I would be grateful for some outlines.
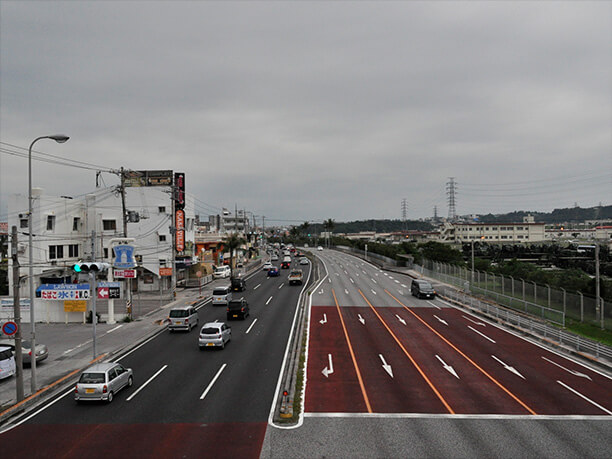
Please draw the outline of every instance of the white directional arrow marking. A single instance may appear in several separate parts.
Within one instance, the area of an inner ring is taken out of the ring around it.
[[[325,367],[322,371],[323,374],[327,379],[330,374],[334,373],[332,359],[332,355],[330,354],[328,354],[329,368],[327,367]]]
[[[365,324],[365,319],[363,319],[363,318],[359,313],[358,315],[358,319],[364,326]]]
[[[379,356],[383,364],[383,369],[393,378],[392,366],[388,365],[384,358],[380,353]]]
[[[566,368],[555,362],[543,356],[541,358],[556,366],[576,376],[585,378],[591,380],[592,380],[588,375]]]
[[[470,318],[464,315],[462,317],[477,325],[486,327],[486,324],[482,322],[478,322],[473,320]]]
[[[319,321],[322,325],[323,324],[327,323],[327,318],[325,312],[323,315],[323,319]]]
[[[491,357],[495,359],[497,361],[507,370],[515,374],[523,379],[525,379],[524,376],[519,373],[515,368],[508,365],[496,357],[492,355]]]
[[[442,358],[437,355],[436,354],[436,358],[440,361],[443,366],[443,368],[450,372],[450,373],[458,379],[460,379],[459,377],[453,368],[453,367],[445,363]]]
[[[397,319],[404,325],[406,325],[406,321],[398,315],[396,314]]]
[[[447,326],[448,326],[448,323],[444,320],[440,318],[436,315],[433,316],[440,322]]]

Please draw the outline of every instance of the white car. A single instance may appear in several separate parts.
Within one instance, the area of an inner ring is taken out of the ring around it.
[[[8,378],[16,373],[16,365],[15,361],[11,347],[7,346],[0,346],[0,379]]]
[[[273,266],[271,262],[265,262],[263,266],[263,270],[266,271],[267,271],[273,267],[271,266]]]
[[[302,257],[299,262],[300,265],[308,265],[309,263],[309,262],[308,258],[304,257]]]
[[[213,278],[215,279],[226,278],[230,277],[231,273],[231,270],[229,266],[226,265],[217,267],[213,273]]]
[[[231,340],[231,327],[222,322],[212,322],[204,324],[200,332],[198,345],[201,350],[207,347],[220,347],[224,349],[226,343]]]
[[[323,250],[322,246],[318,246],[317,249],[319,251],[323,251]]]

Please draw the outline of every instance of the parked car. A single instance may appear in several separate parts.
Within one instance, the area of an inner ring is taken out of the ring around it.
[[[132,369],[123,367],[120,363],[99,363],[90,367],[82,373],[75,387],[74,397],[77,402],[86,401],[103,400],[109,403],[114,399],[115,394],[125,387],[131,387],[133,384],[133,374]]]
[[[0,346],[0,379],[4,379],[10,377],[16,373],[16,365],[14,357],[13,352],[10,346]]]
[[[263,270],[266,271],[268,270],[273,266],[271,262],[265,262],[263,266]]]
[[[223,322],[217,322],[210,322],[205,324],[202,328],[200,332],[198,344],[200,349],[203,349],[207,347],[219,347],[224,348],[226,343],[231,340],[231,328]]]
[[[230,286],[225,286],[221,287],[217,287],[213,289],[212,300],[212,305],[222,305],[224,306],[228,304],[228,302],[232,300],[232,292]]]
[[[411,294],[419,298],[435,298],[436,293],[432,285],[428,281],[420,279],[414,279],[411,284]]]
[[[267,275],[269,277],[278,277],[280,274],[279,268],[277,266],[273,266],[268,270]]]
[[[32,351],[31,342],[27,340],[22,340],[22,358],[23,364],[31,365],[31,361]],[[37,363],[46,359],[47,359],[49,353],[47,345],[41,344],[36,344],[36,361]]]
[[[226,278],[230,277],[231,273],[231,270],[229,266],[226,265],[222,266],[216,267],[213,273],[213,278],[215,279]]]
[[[246,290],[246,280],[241,277],[235,277],[231,279],[231,285],[232,291],[242,291]]]
[[[199,318],[196,309],[192,306],[180,306],[171,308],[169,315],[169,331],[178,330],[185,330],[189,332],[198,325]]]
[[[229,301],[227,309],[227,320],[231,320],[235,318],[240,318],[244,320],[250,313],[250,309],[247,301],[243,298],[237,300]]]

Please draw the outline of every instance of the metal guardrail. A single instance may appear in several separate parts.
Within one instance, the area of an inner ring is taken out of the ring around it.
[[[603,344],[565,331],[509,310],[481,300],[456,289],[443,286],[440,289],[443,295],[458,303],[480,311],[488,316],[492,317],[516,326],[524,330],[527,330],[542,337],[557,341],[559,343],[573,348],[578,352],[583,352],[588,353],[598,358],[604,358],[612,362],[612,348]]]

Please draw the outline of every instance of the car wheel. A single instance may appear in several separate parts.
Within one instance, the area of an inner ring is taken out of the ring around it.
[[[132,387],[133,383],[133,377],[131,376],[128,378],[127,387]]]
[[[113,400],[114,396],[112,390],[110,393],[109,391],[107,402],[110,404]]]

